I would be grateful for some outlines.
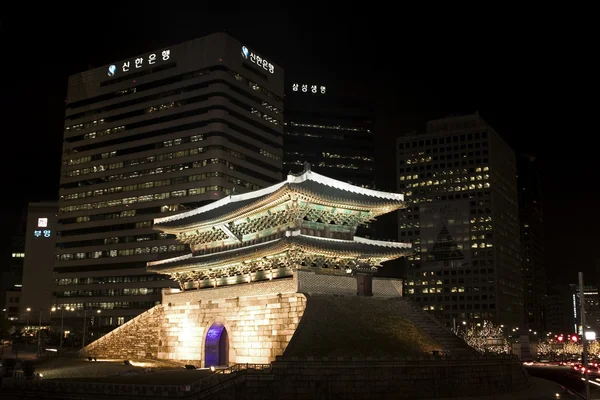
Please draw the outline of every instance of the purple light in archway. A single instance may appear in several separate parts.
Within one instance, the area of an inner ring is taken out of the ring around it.
[[[206,333],[205,344],[205,367],[224,365],[226,365],[228,357],[227,355],[228,343],[227,332],[223,324],[217,323],[209,328]]]
[[[223,325],[219,324],[215,324],[211,326],[207,332],[206,338],[209,339],[219,339],[220,336],[223,331],[224,327]]]

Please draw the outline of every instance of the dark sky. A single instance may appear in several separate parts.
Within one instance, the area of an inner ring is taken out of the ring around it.
[[[454,113],[479,112],[518,152],[535,153],[544,170],[544,204],[550,280],[575,282],[577,269],[595,274],[598,217],[595,207],[599,199],[594,125],[585,126],[583,115],[594,111],[585,107],[585,88],[591,89],[596,80],[589,65],[592,55],[581,39],[586,36],[585,28],[558,23],[551,10],[519,10],[517,17],[509,10],[481,11],[480,17],[445,15],[440,19],[429,10],[387,9],[381,5],[354,10],[323,6],[328,2],[302,2],[304,10],[297,7],[285,8],[274,2],[225,2],[223,10],[209,9],[206,2],[87,2],[60,6],[56,1],[33,7],[28,2],[9,2],[1,12],[0,46],[0,131],[2,135],[3,206],[4,237],[9,238],[26,202],[57,198],[66,83],[68,75],[135,55],[223,30],[282,65],[288,77],[318,83],[372,99],[377,110],[378,187],[390,190],[394,189],[394,139],[398,133],[424,128],[424,120]],[[567,19],[567,11],[559,16]]]

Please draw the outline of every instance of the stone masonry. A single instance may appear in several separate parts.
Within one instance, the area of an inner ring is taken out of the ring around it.
[[[273,362],[276,356],[282,355],[292,337],[305,309],[306,299],[304,295],[297,293],[285,293],[243,297],[212,299],[207,300],[198,295],[198,301],[172,302],[164,306],[164,317],[161,323],[158,358],[176,360],[184,360],[191,363],[205,359],[204,352],[206,332],[215,323],[222,324],[226,329],[229,340],[229,364],[238,363],[256,363],[261,364]]]
[[[302,318],[307,304],[307,298],[304,294],[320,293],[348,297],[356,297],[356,279],[350,275],[317,274],[311,271],[296,271],[293,277],[195,290],[178,291],[164,290],[162,304],[137,317],[86,347],[84,353],[101,357],[138,359],[149,358],[176,360],[204,367],[206,339],[209,329],[215,324],[225,327],[228,340],[227,363],[269,363],[284,353]],[[373,297],[396,298],[401,296],[402,282],[398,280],[373,279]]]
[[[84,353],[90,356],[95,356],[107,358],[128,359],[155,359],[158,357],[159,329],[162,319],[163,311],[162,305],[158,305],[120,326],[106,335],[86,346]]]

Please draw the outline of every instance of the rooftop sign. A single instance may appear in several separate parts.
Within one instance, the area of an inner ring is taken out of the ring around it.
[[[163,63],[170,60],[171,56],[171,49],[166,49],[159,52],[155,52],[148,55],[144,57],[138,57],[122,62],[124,63],[110,65],[107,70],[107,74],[110,78],[120,74],[140,69],[144,67]]]
[[[241,54],[244,60],[247,60],[255,64],[259,67],[273,74],[274,72],[274,65],[267,60],[258,55],[251,50],[245,46],[242,46],[241,50]]]

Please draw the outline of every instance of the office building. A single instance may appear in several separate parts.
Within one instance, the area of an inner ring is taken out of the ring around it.
[[[587,329],[600,334],[600,296],[598,288],[596,285],[585,285],[584,288],[585,310],[585,320]],[[581,304],[581,298],[578,284],[569,284],[572,307],[572,318],[574,325],[572,331],[582,335]]]
[[[547,284],[544,239],[544,230],[541,195],[541,179],[535,157],[528,155],[521,155],[517,161],[519,202],[519,212],[521,235],[523,286],[525,319],[527,326],[535,331],[542,331],[544,318],[543,300],[547,293]]]
[[[19,312],[17,303],[20,299],[14,295],[15,291],[19,292],[22,284],[23,267],[25,252],[26,213],[23,213],[10,240],[11,242],[7,253],[3,253],[0,263],[0,309],[7,313],[12,317],[18,316]]]
[[[152,230],[152,220],[204,205],[228,195],[265,187],[282,179],[283,111],[283,70],[268,57],[224,34],[219,33],[180,44],[144,53],[69,77],[67,97],[58,218],[60,226],[54,267],[56,304],[82,310],[101,309],[101,314],[94,327],[113,327],[119,325],[160,302],[162,288],[177,286],[167,276],[146,272],[146,262],[185,254],[190,250],[173,236]]]
[[[562,285],[556,285],[549,287],[543,303],[544,307],[544,327],[543,331],[552,333],[553,335],[560,334],[566,335],[576,333],[575,326],[575,312],[572,289],[567,283]]]
[[[375,189],[375,159],[373,129],[374,111],[366,102],[336,93],[336,89],[325,85],[296,81],[288,81],[285,90],[285,122],[283,167],[285,172],[300,173],[304,168],[305,163],[309,163],[312,170],[338,180],[369,189]],[[372,222],[358,228],[360,235],[370,237],[375,233]]]
[[[406,294],[425,310],[429,311],[448,326],[459,323],[489,320],[511,327],[517,327],[521,325],[523,305],[516,177],[516,155],[494,129],[478,114],[428,121],[426,133],[403,136],[397,139],[398,163],[398,191],[404,194],[408,206],[399,213],[399,240],[413,242],[415,254],[407,258]]]
[[[25,234],[25,256],[23,266],[23,277],[20,303],[21,307],[21,321],[25,321],[27,309],[31,309],[29,317],[39,322],[40,315],[44,323],[50,319],[50,310],[54,303],[52,292],[53,288],[53,267],[55,256],[55,246],[58,232],[57,215],[58,206],[56,202],[29,203],[27,214],[27,222]]]

